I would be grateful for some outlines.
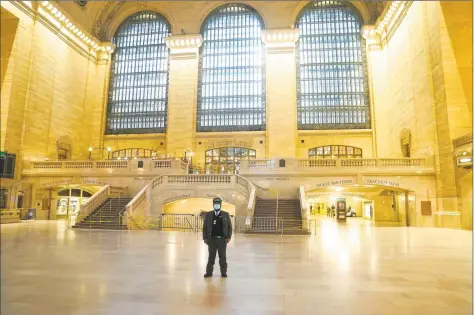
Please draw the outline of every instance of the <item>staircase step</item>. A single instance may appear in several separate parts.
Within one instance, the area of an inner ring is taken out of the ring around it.
[[[277,217],[283,221],[284,234],[307,235],[308,233],[302,230],[302,221],[300,204],[300,200],[288,199],[280,199],[277,204],[276,199],[257,199],[254,213],[254,217],[273,218]],[[275,234],[275,232],[263,232],[258,230],[249,232],[251,233],[264,234]]]
[[[72,227],[78,229],[87,229],[106,230],[127,230],[127,226],[123,225],[104,226],[102,225],[90,225],[92,226],[86,225],[76,225]]]
[[[109,198],[106,200],[86,217],[82,221],[77,223],[73,228],[94,229],[121,230],[128,228],[122,224],[122,218],[120,214],[126,206],[133,198]]]

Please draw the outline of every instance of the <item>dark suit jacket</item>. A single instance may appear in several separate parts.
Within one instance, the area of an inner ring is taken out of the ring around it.
[[[203,222],[203,227],[202,232],[203,236],[203,240],[207,240],[211,238],[212,236],[212,227],[214,211],[209,211],[205,216]],[[222,217],[223,229],[224,238],[229,239],[232,237],[232,226],[231,219],[229,213],[226,212],[220,209],[220,213]]]

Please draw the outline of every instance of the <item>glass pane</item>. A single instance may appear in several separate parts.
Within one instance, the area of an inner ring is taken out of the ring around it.
[[[137,149],[125,149],[116,151],[112,153],[112,158],[114,159],[118,159],[118,158],[122,159],[127,158],[127,159],[140,158],[145,158],[156,157],[158,152],[147,149],[135,148]]]
[[[79,189],[71,189],[71,196],[76,197],[80,197],[81,195],[81,190]]]
[[[335,146],[328,146],[313,148],[308,150],[309,158],[362,158],[362,149],[348,146],[340,145]]]
[[[58,192],[58,196],[69,196],[70,194],[70,193],[69,189],[64,189],[66,190],[62,190]]]
[[[313,1],[308,4],[299,15],[296,25],[300,30],[300,36],[297,51],[297,97],[298,129],[302,130],[325,129],[370,129],[370,119],[368,85],[366,60],[363,40],[360,32],[363,22],[358,12],[349,4],[343,1]]]
[[[258,131],[265,130],[265,111],[264,44],[261,39],[261,31],[263,27],[263,23],[257,12],[245,4],[228,4],[220,7],[208,17],[201,30],[201,34],[204,40],[201,49],[201,57],[199,77],[197,131],[206,132],[233,131]]]
[[[213,151],[219,153],[219,155],[215,157],[206,157],[205,161],[206,167],[206,172],[208,173],[223,174],[233,174],[238,173],[239,169],[239,164],[242,159],[248,159],[248,155],[243,155],[243,153],[250,153],[253,160],[256,157],[255,150],[251,150],[243,148],[227,147],[208,151]]]
[[[163,38],[170,34],[170,27],[166,19],[159,14],[151,11],[142,11],[127,18],[120,26],[112,41],[117,47],[112,57],[109,87],[106,134],[141,133],[154,133],[165,132],[166,122],[168,84],[168,49]]]
[[[83,189],[82,193],[82,197],[90,197],[93,195],[87,191],[84,191]]]

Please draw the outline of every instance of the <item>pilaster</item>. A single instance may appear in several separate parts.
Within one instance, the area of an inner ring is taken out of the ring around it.
[[[199,58],[199,48],[202,43],[202,38],[200,34],[192,34],[188,35],[177,35],[166,38],[166,43],[170,51],[169,77],[168,107],[166,140],[167,148],[167,154],[176,157],[184,156],[185,151],[193,152],[196,129],[197,93],[198,78]]]
[[[266,46],[266,60],[267,120],[267,142],[267,158],[281,157],[292,158],[296,156],[297,125],[296,92],[296,43],[299,37],[299,29],[292,28],[288,29],[276,29],[263,31],[262,35],[262,39]]]
[[[380,39],[380,35],[376,31],[375,25],[363,25],[361,32],[362,36],[365,40],[365,54],[367,61],[367,66],[369,90],[371,123],[372,135],[372,147],[373,157],[378,157],[377,138],[376,129],[376,119],[375,110],[376,110],[374,94],[374,85],[372,64],[376,64],[382,54],[382,51]]]

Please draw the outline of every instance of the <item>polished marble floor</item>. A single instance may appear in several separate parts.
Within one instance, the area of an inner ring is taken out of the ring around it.
[[[210,279],[202,279],[208,252],[198,234],[179,232],[133,231],[89,231],[68,229],[63,221],[42,221],[1,226],[1,315],[93,315],[97,314],[132,315],[162,314],[173,315],[215,314],[322,315],[465,315],[472,314],[472,232],[443,229],[385,227],[374,227],[362,220],[353,219],[345,225],[323,218],[316,225],[317,234],[309,236],[256,236],[236,235],[228,247],[229,278],[224,279],[217,275]]]

